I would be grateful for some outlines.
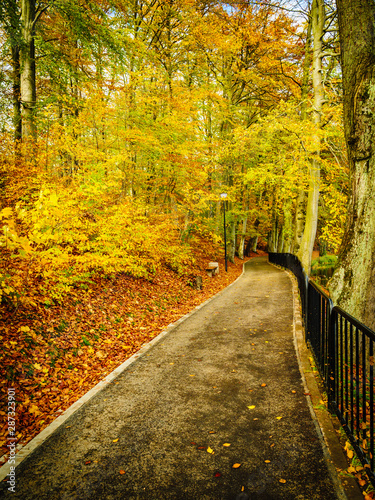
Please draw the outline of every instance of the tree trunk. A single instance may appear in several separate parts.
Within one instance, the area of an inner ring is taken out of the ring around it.
[[[229,239],[228,252],[228,260],[233,263],[235,262],[236,241],[236,231],[237,221],[235,217],[234,218],[230,223]]]
[[[307,204],[305,226],[300,248],[297,254],[305,271],[309,276],[311,268],[311,259],[316,235],[318,218],[318,209],[320,182],[320,137],[318,131],[314,138],[314,157],[311,161],[310,166],[310,171],[309,190]],[[314,91],[313,114],[313,123],[318,128],[321,123],[321,113],[324,100],[324,92],[322,78],[322,40],[324,31],[325,15],[324,0],[314,0],[311,8],[313,40],[313,87]]]
[[[295,214],[294,219],[294,234],[292,246],[292,254],[297,255],[300,247],[304,229],[306,210],[306,206],[307,196],[306,192],[302,189],[300,189],[296,202]]]
[[[312,18],[310,15],[307,30],[305,46],[305,55],[302,68],[303,72],[301,90],[301,121],[308,120],[308,99],[310,88],[310,70],[312,54],[311,48],[312,36]],[[293,240],[291,243],[290,251],[296,256],[300,247],[304,229],[306,213],[307,194],[302,186],[300,186],[296,202],[294,220],[294,231]]]
[[[21,14],[22,40],[20,54],[21,71],[20,82],[22,109],[22,136],[36,141],[35,107],[36,101],[35,61],[35,51],[34,30],[36,17],[35,0],[21,0]]]
[[[269,234],[268,239],[268,251],[273,253],[277,252],[278,242],[278,223],[279,223],[277,214],[274,211],[273,215],[272,224],[272,228]]]
[[[12,94],[13,106],[13,115],[14,137],[15,142],[16,146],[16,152],[18,149],[17,145],[22,137],[22,130],[21,107],[20,82],[20,51],[18,45],[14,45],[12,48],[13,84]]]
[[[246,215],[242,217],[242,230],[239,236],[240,236],[239,240],[238,249],[238,255],[240,259],[244,259],[245,240],[247,223],[247,217]]]
[[[375,157],[374,153],[375,143],[375,28],[374,24],[375,8],[373,0],[337,0],[343,79],[344,101],[344,122],[350,170],[351,192],[345,233],[339,255],[338,264],[329,286],[332,298],[334,302],[371,328],[375,330]]]

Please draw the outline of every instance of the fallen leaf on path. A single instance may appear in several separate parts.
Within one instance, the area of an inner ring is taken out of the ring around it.
[[[119,441],[119,438],[116,439],[111,442],[115,443]]]
[[[261,387],[265,387],[268,385],[266,383],[262,383],[261,386]]]
[[[232,444],[228,443],[224,443],[223,445],[224,447],[228,447]]]
[[[250,409],[253,409],[257,406],[254,405],[252,405],[247,407]]]
[[[214,450],[210,447],[208,447],[207,450],[208,453],[213,454],[214,452]]]
[[[242,465],[240,463],[236,463],[234,464],[233,464],[232,468],[236,469],[240,467]]]
[[[271,463],[271,461],[269,460],[265,460],[265,463]]]
[[[281,416],[276,417],[277,420],[280,420],[284,417]]]
[[[125,474],[125,471],[124,470],[120,470],[119,472],[121,475]]]
[[[279,482],[285,484],[287,481],[284,479],[280,479]]]

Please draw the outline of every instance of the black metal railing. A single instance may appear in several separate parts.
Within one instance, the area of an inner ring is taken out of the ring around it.
[[[306,341],[310,346],[315,359],[316,365],[325,384],[328,385],[329,377],[329,363],[328,361],[329,351],[330,319],[333,306],[332,300],[312,281],[308,281],[307,290],[307,310],[305,327],[306,335]]]
[[[364,467],[373,485],[375,486],[375,444],[374,429],[375,425],[374,398],[374,367],[375,333],[339,307],[334,306],[327,294],[314,283],[308,279],[298,259],[290,254],[269,253],[269,262],[291,270],[297,278],[301,298],[306,340],[314,357],[328,396],[329,410],[337,415],[351,443]]]
[[[357,320],[338,307],[334,307],[331,316],[332,332],[330,363],[331,374],[329,390],[331,408],[338,416],[356,452],[362,463],[369,464],[373,473],[375,472],[374,422],[374,359],[375,333]],[[372,480],[375,484],[375,476]]]

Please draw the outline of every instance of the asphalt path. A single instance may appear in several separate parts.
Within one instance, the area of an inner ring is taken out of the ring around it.
[[[293,336],[293,305],[291,280],[286,273],[268,264],[265,258],[254,258],[246,264],[244,274],[232,285],[171,330],[102,390],[71,416],[41,445],[17,467],[15,493],[8,491],[8,482],[1,482],[0,498],[50,500],[120,499],[131,500],[230,500],[238,498],[263,499],[331,500],[337,498],[317,431],[310,412],[299,368]]]

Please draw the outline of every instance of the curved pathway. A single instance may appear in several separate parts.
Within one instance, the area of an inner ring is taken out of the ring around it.
[[[331,500],[337,498],[324,457],[321,444],[306,400],[293,339],[293,305],[291,281],[287,274],[268,264],[265,258],[255,258],[248,262],[241,278],[170,331],[76,412],[16,468],[16,493],[7,492],[7,483],[1,482],[0,498],[51,500],[120,499],[133,500],[229,500],[238,498],[265,499]]]

